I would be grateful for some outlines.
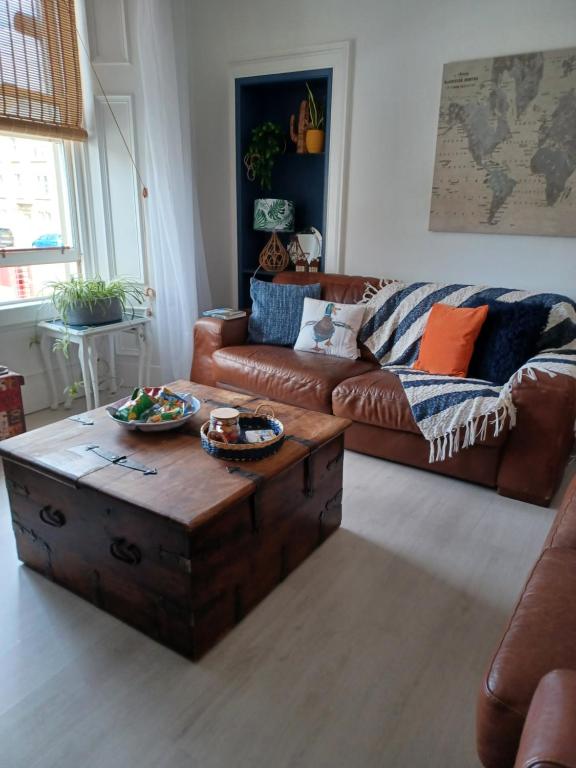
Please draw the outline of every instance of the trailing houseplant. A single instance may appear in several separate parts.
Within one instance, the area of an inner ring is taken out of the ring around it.
[[[281,126],[269,121],[252,129],[250,143],[243,160],[247,170],[247,176],[250,181],[258,180],[263,190],[269,190],[271,186],[271,177],[273,166],[278,155],[284,153],[287,144]]]
[[[306,83],[306,87],[308,96],[309,118],[310,126],[306,133],[306,148],[309,153],[316,154],[323,152],[324,142],[324,131],[322,127],[324,123],[324,114],[322,106],[318,103],[308,83]]]
[[[145,295],[141,287],[133,281],[125,278],[117,278],[108,282],[99,277],[73,277],[67,280],[49,282],[46,287],[52,290],[51,299],[66,330],[63,338],[56,341],[54,347],[62,350],[67,357],[69,344],[68,328],[72,325],[96,325],[120,321],[126,311],[129,300],[139,303],[143,302]]]

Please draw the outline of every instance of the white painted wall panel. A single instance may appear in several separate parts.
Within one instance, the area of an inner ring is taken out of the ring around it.
[[[134,156],[134,128],[131,96],[114,95],[108,97],[108,102],[102,97],[97,97],[96,121],[97,126],[106,217],[109,270],[111,275],[129,277],[141,283],[145,282],[142,246],[138,181],[129,155],[108,104],[113,110],[115,118],[130,149],[130,153]]]
[[[129,63],[130,59],[126,19],[126,10],[124,0],[86,0],[86,7],[89,29],[89,38],[93,63],[118,64]]]

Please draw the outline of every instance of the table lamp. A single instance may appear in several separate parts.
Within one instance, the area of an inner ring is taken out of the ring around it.
[[[272,233],[271,237],[261,252],[259,258],[259,263],[262,268],[271,272],[278,272],[285,269],[289,261],[288,253],[278,237],[277,232],[294,232],[294,202],[280,199],[256,199],[254,203],[254,220],[253,227],[255,231],[263,231]]]

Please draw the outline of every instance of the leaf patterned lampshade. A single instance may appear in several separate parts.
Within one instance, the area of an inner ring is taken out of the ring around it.
[[[277,232],[293,232],[295,215],[293,202],[287,200],[277,199],[256,199],[254,203],[254,230],[260,231]]]

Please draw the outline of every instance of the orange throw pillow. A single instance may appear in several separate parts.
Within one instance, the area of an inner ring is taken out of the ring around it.
[[[439,303],[432,306],[423,335],[418,357],[413,368],[431,373],[461,377],[466,376],[476,340],[488,314],[489,305],[483,305],[477,308],[467,308],[453,307]]]

